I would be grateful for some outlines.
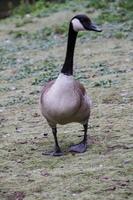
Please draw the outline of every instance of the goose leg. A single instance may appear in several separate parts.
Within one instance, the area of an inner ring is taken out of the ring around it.
[[[84,126],[83,124],[84,130],[84,137],[82,141],[78,144],[74,145],[71,146],[69,150],[70,152],[81,153],[85,152],[87,148],[87,136],[88,124],[87,122]]]
[[[58,143],[57,134],[57,128],[55,127],[56,128],[52,128],[52,132],[54,137],[55,145],[54,151],[46,152],[41,153],[44,155],[60,156],[64,155],[63,154]]]
[[[51,154],[54,156],[62,156],[63,154],[58,143],[57,134],[57,128],[55,127],[56,128],[52,128],[53,135],[54,137],[55,145],[55,149],[53,153]]]

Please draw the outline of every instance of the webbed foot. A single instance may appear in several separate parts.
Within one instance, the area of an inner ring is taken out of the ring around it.
[[[69,148],[69,152],[82,153],[84,153],[86,151],[87,147],[87,143],[83,142],[78,143],[80,144],[73,145]]]
[[[43,152],[42,155],[56,156],[63,156],[64,155],[62,151],[59,149],[58,150],[47,152]]]

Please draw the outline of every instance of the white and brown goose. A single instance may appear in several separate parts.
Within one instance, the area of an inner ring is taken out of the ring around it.
[[[73,122],[77,122],[82,124],[84,128],[84,136],[82,141],[78,144],[74,145],[70,147],[69,151],[77,153],[82,153],[86,151],[87,145],[87,136],[88,122],[90,115],[90,99],[87,95],[84,86],[78,81],[74,79],[73,74],[73,60],[75,44],[78,32],[83,30],[101,32],[101,30],[94,24],[91,21],[86,15],[76,15],[71,19],[69,27],[68,38],[67,48],[65,61],[62,68],[60,73],[56,80],[47,83],[44,87],[42,91],[40,101],[42,114],[46,119],[53,132],[55,144],[55,148],[51,155],[56,156],[60,156],[63,154],[59,145],[57,137],[57,123],[62,125]]]

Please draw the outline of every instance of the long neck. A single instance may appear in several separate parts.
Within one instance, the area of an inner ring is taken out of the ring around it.
[[[66,56],[64,64],[61,70],[61,74],[62,73],[66,75],[73,75],[73,63],[74,51],[76,40],[77,34],[78,33],[74,31],[72,25],[70,21],[69,31],[68,34],[68,38],[67,47]]]

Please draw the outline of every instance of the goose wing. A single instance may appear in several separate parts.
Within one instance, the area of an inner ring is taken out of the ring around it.
[[[46,94],[44,93],[48,93],[47,92],[51,87],[54,83],[56,81],[54,80],[51,81],[47,83],[47,84],[43,86],[43,88],[41,92],[41,95],[40,100],[42,104],[42,96]]]
[[[83,84],[82,84],[78,81],[76,79],[76,87],[77,87],[79,91],[82,96],[85,96],[86,92],[85,88],[84,88]]]

